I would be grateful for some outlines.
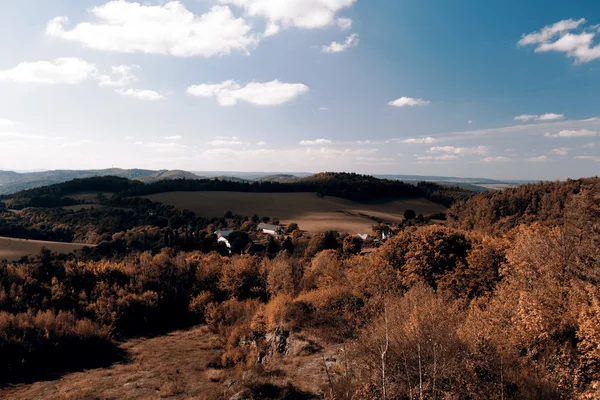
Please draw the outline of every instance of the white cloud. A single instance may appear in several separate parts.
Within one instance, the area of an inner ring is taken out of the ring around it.
[[[266,144],[266,142],[262,141],[261,141],[256,144],[259,146],[265,146]]]
[[[151,54],[168,54],[179,57],[200,56],[206,57],[229,54],[233,51],[247,52],[259,42],[251,32],[251,26],[242,18],[235,18],[228,6],[214,6],[207,13],[200,15],[193,14],[179,1],[170,1],[160,5],[145,5],[135,2],[114,0],[100,6],[93,7],[90,11],[96,21],[79,23],[70,30],[65,27],[69,20],[65,17],[56,17],[48,23],[46,30],[47,35],[81,43],[85,46],[96,50],[129,53],[139,52]]]
[[[570,150],[569,148],[555,148],[550,151],[549,154],[562,155],[562,156],[567,155]]]
[[[333,144],[333,141],[328,139],[318,139],[314,140],[302,140],[300,143],[300,145],[308,146],[321,145],[328,145]]]
[[[227,146],[245,146],[249,145],[249,143],[243,141],[237,137],[232,137],[218,136],[212,141],[208,142],[208,144],[216,147],[218,146],[222,147]]]
[[[349,30],[352,26],[353,21],[349,18],[338,18],[336,22],[338,26],[341,30]]]
[[[131,136],[126,136],[124,139],[128,141],[136,140],[135,139],[135,137]]]
[[[12,120],[3,118],[0,118],[0,127],[11,127],[15,125],[15,124]]]
[[[577,62],[585,63],[600,58],[600,45],[594,45],[594,39],[598,31],[597,27],[590,27],[578,33],[569,32],[580,28],[586,21],[584,18],[577,20],[572,19],[560,21],[554,24],[544,27],[541,31],[523,35],[521,39],[518,43],[519,46],[536,45],[535,52],[548,52],[553,51],[562,53],[566,53],[569,57],[575,58]]]
[[[561,138],[574,137],[590,137],[597,136],[599,132],[585,129],[581,129],[583,130],[563,130],[557,133],[549,133],[549,132],[544,135],[547,137],[557,137]]]
[[[250,16],[258,16],[266,18],[271,25],[286,27],[294,27],[308,29],[323,28],[337,23],[340,28],[347,29],[349,22],[336,20],[338,12],[353,5],[357,0],[244,0],[219,0],[219,2],[226,4],[232,4],[245,9],[246,13]]]
[[[18,83],[29,83],[53,85],[60,84],[69,84],[73,85],[81,83],[96,76],[98,71],[95,65],[77,58],[58,58],[53,61],[24,62],[11,69],[0,71],[0,81],[10,81]]]
[[[401,140],[400,139],[400,143],[419,144],[431,144],[437,142],[437,139],[436,139],[432,137],[425,137],[423,138],[412,138]]]
[[[417,160],[422,162],[423,161],[448,161],[457,159],[458,157],[457,155],[447,154],[443,154],[445,155],[437,156],[417,156]]]
[[[111,67],[112,75],[114,76],[106,75],[101,75],[97,77],[98,83],[101,86],[126,86],[132,84],[138,80],[133,71],[139,70],[141,68],[137,65],[121,65]]]
[[[543,156],[528,158],[527,161],[532,162],[544,162],[549,160],[548,156],[546,155],[541,155]]]
[[[162,139],[169,140],[179,140],[183,139],[183,137],[179,135],[175,135],[171,136],[167,136]]]
[[[438,146],[436,147],[432,147],[427,151],[430,153],[444,153],[460,155],[476,154],[481,155],[487,154],[489,151],[489,146],[466,147],[444,146]]]
[[[336,53],[343,52],[349,49],[349,48],[358,46],[359,42],[359,35],[355,33],[346,38],[345,43],[339,43],[335,41],[328,45],[322,46],[321,51],[325,53]]]
[[[326,107],[319,107],[318,110],[323,111],[327,111],[330,109]]]
[[[402,97],[388,103],[388,105],[399,107],[411,106],[424,106],[430,104],[430,101],[419,98],[403,97]]]
[[[373,164],[377,165],[382,164],[393,164],[396,160],[392,158],[386,157],[358,157],[357,156],[356,161],[361,164]]]
[[[204,84],[188,87],[187,93],[194,96],[203,97],[216,97],[218,102],[222,106],[231,106],[237,104],[238,101],[244,101],[255,105],[264,106],[274,106],[286,103],[309,91],[309,87],[303,84],[295,83],[284,83],[277,80],[264,83],[255,82],[249,83],[243,86],[231,80],[218,84]]]
[[[574,158],[581,160],[585,160],[597,162],[600,162],[600,157],[596,156],[577,156]]]
[[[586,22],[584,18],[577,20],[569,19],[560,21],[552,25],[545,26],[541,31],[528,34],[524,34],[518,44],[521,46],[544,43],[551,39],[557,35],[577,28]]]
[[[474,122],[471,120],[469,120],[468,123],[470,125]]]
[[[140,100],[149,101],[155,101],[160,100],[166,98],[159,93],[155,91],[150,90],[132,89],[131,88],[126,90],[122,89],[117,89],[115,92],[123,96],[132,97]]]
[[[594,143],[588,143],[584,145],[583,148],[595,148],[596,146],[596,144]]]
[[[559,120],[564,118],[564,114],[546,113],[547,114],[538,115],[534,115],[526,114],[520,115],[514,118],[514,120],[525,122],[532,121],[554,121]]]
[[[511,158],[502,156],[498,156],[496,157],[486,157],[482,159],[481,160],[481,161],[489,163],[502,162],[510,162],[511,160]]]

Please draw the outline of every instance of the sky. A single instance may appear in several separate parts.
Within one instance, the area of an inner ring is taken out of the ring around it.
[[[128,168],[284,172],[345,171],[372,174],[405,174],[548,180],[596,176],[600,168],[600,5],[598,1],[518,0],[489,1],[473,0],[189,0],[171,1],[149,0],[21,0],[0,5],[0,170]]]

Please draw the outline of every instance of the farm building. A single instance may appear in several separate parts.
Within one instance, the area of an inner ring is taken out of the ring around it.
[[[268,224],[264,223],[260,223],[257,228],[262,231],[264,234],[275,235],[282,233],[282,229],[281,226],[277,225]]]
[[[222,242],[226,245],[230,252],[231,254],[231,245],[228,239],[228,237],[235,231],[231,230],[226,230],[228,231],[216,231],[215,234],[218,238],[218,242]]]

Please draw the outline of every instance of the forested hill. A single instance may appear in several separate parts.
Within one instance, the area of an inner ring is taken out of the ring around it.
[[[11,171],[0,171],[0,194],[10,194],[25,190],[66,182],[75,179],[79,179],[95,177],[113,176],[146,182],[169,179],[195,179],[202,178],[193,173],[179,170],[159,170],[159,171],[139,169],[128,169],[110,168],[112,169],[92,170],[61,170],[19,173]]]
[[[129,197],[176,191],[224,191],[268,193],[315,192],[323,196],[333,196],[356,201],[365,201],[388,197],[424,197],[445,205],[449,205],[458,200],[465,200],[473,194],[468,190],[431,183],[408,184],[402,182],[375,178],[370,176],[346,173],[322,173],[316,175],[287,182],[250,182],[213,179],[174,179],[147,183],[115,177],[99,177],[74,180],[67,182],[29,190],[1,197],[10,201],[12,208],[21,208],[29,206],[50,206],[65,205],[71,202],[67,196],[75,193],[90,192],[112,193],[120,197]]]
[[[475,229],[495,233],[505,232],[521,224],[528,224],[536,222],[548,225],[560,225],[564,218],[571,218],[584,217],[595,223],[600,221],[600,177],[530,184],[495,192],[487,192],[478,194],[465,201],[456,202],[448,212],[450,223],[457,227],[465,229]]]

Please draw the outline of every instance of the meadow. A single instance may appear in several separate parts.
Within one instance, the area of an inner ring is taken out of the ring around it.
[[[403,219],[404,210],[411,209],[426,216],[446,211],[444,206],[422,198],[384,199],[367,202],[357,202],[334,197],[320,197],[315,193],[251,193],[229,192],[168,192],[146,196],[150,200],[190,210],[203,217],[221,217],[229,210],[235,214],[250,216],[254,215],[280,218],[281,224],[297,223],[302,230],[312,233],[318,233],[330,230],[349,233],[370,233],[373,225],[377,220],[398,225]]]
[[[6,259],[9,261],[15,261],[20,259],[24,256],[33,256],[39,254],[40,250],[44,247],[58,253],[69,253],[87,246],[83,244],[66,243],[43,241],[19,239],[0,237],[0,260]]]

